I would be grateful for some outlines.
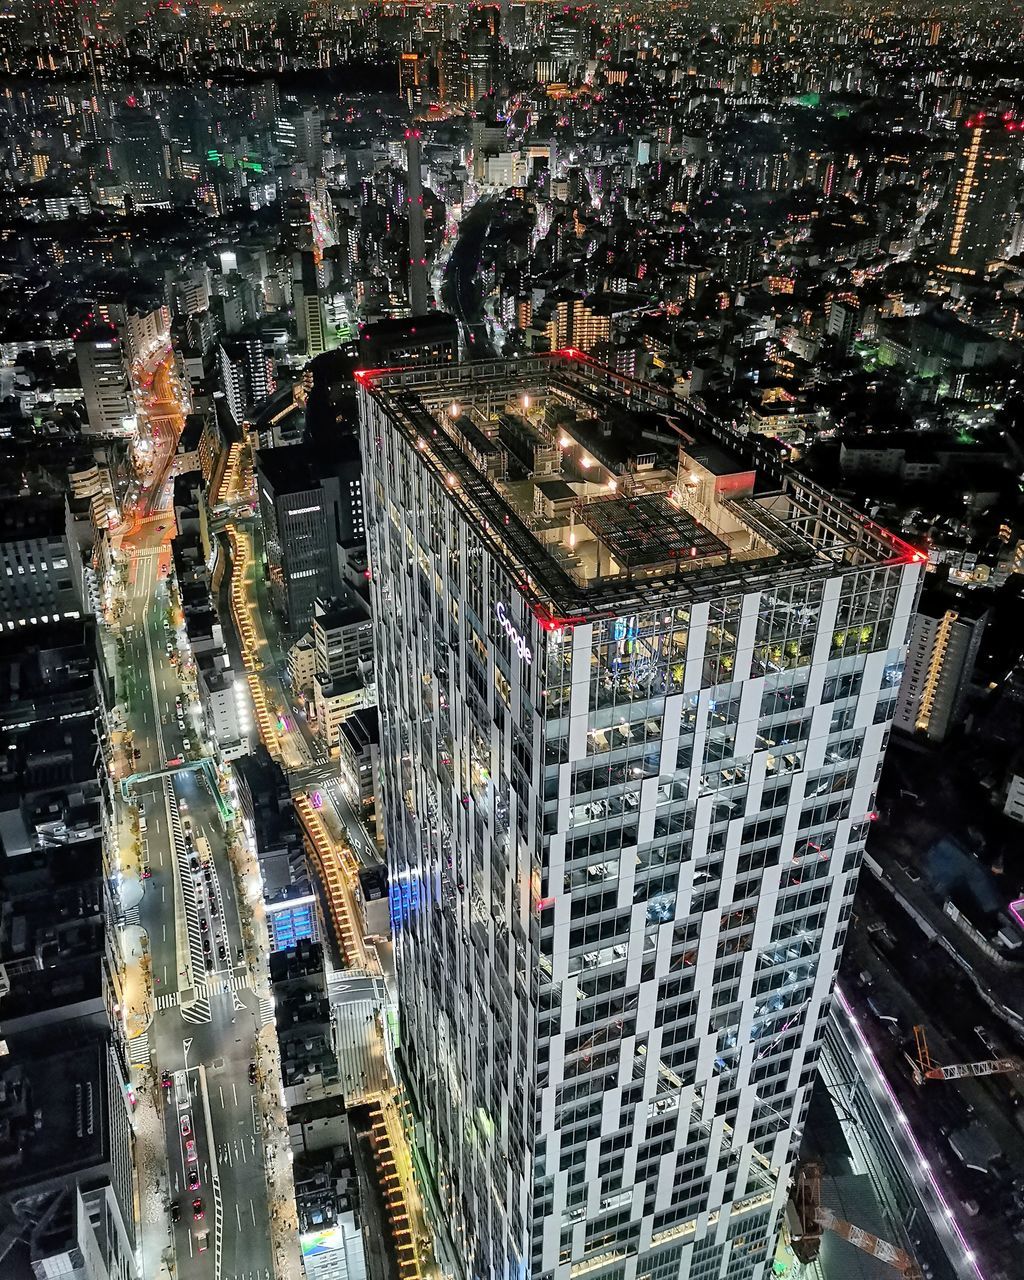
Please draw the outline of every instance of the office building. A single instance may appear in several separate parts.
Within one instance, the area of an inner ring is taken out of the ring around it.
[[[228,409],[235,423],[241,425],[249,412],[271,396],[276,389],[273,364],[264,349],[262,341],[258,335],[249,335],[230,342],[221,343],[218,349],[221,380]]]
[[[907,733],[921,735],[933,742],[942,742],[961,718],[988,617],[985,603],[967,591],[955,591],[929,583],[923,592],[910,628],[905,667],[899,689],[894,720],[895,726]]]
[[[130,384],[121,338],[112,327],[96,326],[79,333],[73,343],[87,416],[86,434],[96,436],[135,436],[137,428],[134,399]]]
[[[364,540],[359,453],[319,466],[306,444],[259,450],[257,456],[257,478],[271,600],[293,634],[300,635],[312,623],[315,600],[338,596],[343,591],[341,547]]]
[[[459,359],[459,326],[453,317],[443,312],[432,312],[426,315],[415,315],[408,319],[387,319],[363,326],[359,332],[358,359],[363,368],[380,368],[402,366],[417,363],[448,363]]]
[[[501,5],[483,3],[470,5],[468,16],[467,47],[467,64],[469,99],[471,103],[479,103],[485,98],[494,94],[498,86],[500,75],[500,35]]]
[[[767,1277],[815,1072],[870,818],[923,558],[801,477],[778,470],[772,454],[656,388],[622,378],[572,352],[537,358],[359,376],[381,744],[381,780],[402,1031],[398,1053],[444,1264],[468,1280],[529,1274],[534,1280],[762,1280]],[[478,441],[502,447],[501,423],[515,422],[516,455],[493,467]]]
[[[1024,156],[1019,122],[1011,118],[979,111],[965,121],[958,138],[958,151],[945,222],[939,269],[952,276],[973,276],[984,273],[987,264],[1000,256],[1011,230],[1010,221],[1017,199],[1021,161]]]
[[[315,603],[312,624],[312,634],[316,671],[334,679],[358,675],[366,671],[372,662],[373,645],[372,626],[368,607],[363,599],[346,588],[341,597],[333,600],[318,599]]]
[[[328,336],[324,292],[317,265],[311,252],[304,252],[297,258],[296,273],[293,285],[293,299],[298,338],[305,347],[306,353],[311,358],[324,352],[328,346]]]
[[[217,744],[222,758],[229,760],[247,754],[253,727],[248,708],[247,691],[244,682],[238,680],[224,649],[199,653],[196,658],[196,675],[197,689],[210,735]]]
[[[0,625],[12,631],[16,626],[54,623],[62,619],[80,617],[83,607],[83,573],[81,555],[73,531],[70,507],[64,498],[24,497],[7,500],[0,515]]]

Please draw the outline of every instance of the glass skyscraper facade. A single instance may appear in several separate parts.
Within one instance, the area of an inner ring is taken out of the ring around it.
[[[400,996],[400,1058],[443,1259],[457,1276],[617,1280],[758,1280],[768,1274],[851,909],[922,567],[920,556],[801,477],[780,471],[769,450],[684,407],[666,392],[616,375],[571,351],[529,359],[358,374],[381,728],[381,775]]]

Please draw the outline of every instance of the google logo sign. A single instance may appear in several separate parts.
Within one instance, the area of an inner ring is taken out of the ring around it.
[[[532,664],[532,652],[523,635],[516,629],[507,615],[505,606],[503,602],[498,602],[495,606],[495,612],[499,622],[509,639],[513,647],[518,653],[521,659],[528,664]]]

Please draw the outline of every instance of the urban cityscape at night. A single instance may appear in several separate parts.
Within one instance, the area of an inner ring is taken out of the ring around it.
[[[0,1133],[0,1280],[1024,1280],[1024,9],[987,6],[508,1],[0,0]]]

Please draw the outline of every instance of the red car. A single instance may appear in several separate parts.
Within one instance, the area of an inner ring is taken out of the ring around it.
[[[192,1201],[193,1216],[196,1221],[203,1219],[205,1211],[203,1201],[201,1197],[197,1197]]]

